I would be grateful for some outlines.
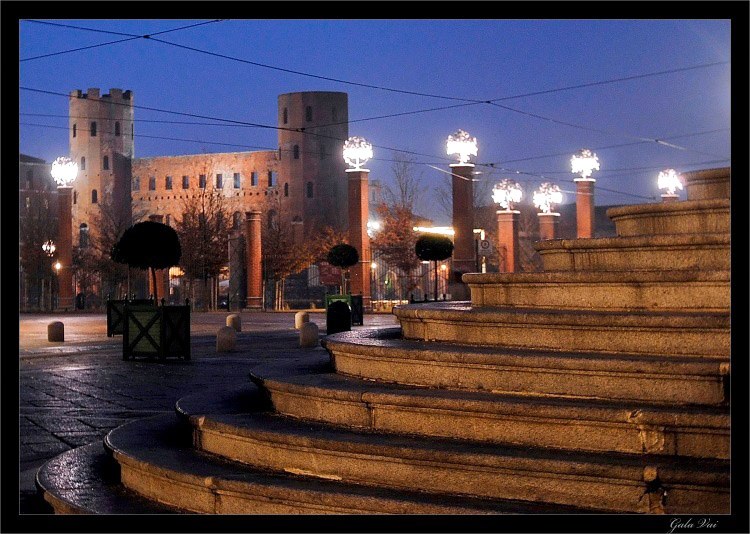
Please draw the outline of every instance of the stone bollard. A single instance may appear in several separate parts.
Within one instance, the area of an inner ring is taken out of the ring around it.
[[[311,347],[316,347],[319,343],[319,329],[316,323],[310,322],[305,322],[300,328],[300,347],[306,348]]]
[[[64,342],[64,324],[58,321],[54,321],[56,322],[49,323],[47,328],[48,334],[48,342]]]
[[[236,332],[241,332],[241,318],[239,314],[229,314],[226,319],[226,326],[232,327]]]
[[[309,314],[306,312],[300,311],[295,314],[295,329],[300,330],[304,323],[310,322],[309,321]]]
[[[218,329],[216,340],[216,352],[229,352],[235,349],[236,338],[235,329],[230,326],[225,326]]]

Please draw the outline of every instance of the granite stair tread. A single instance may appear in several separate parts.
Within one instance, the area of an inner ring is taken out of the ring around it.
[[[110,432],[106,439],[106,445],[124,467],[135,466],[142,478],[152,477],[164,479],[167,484],[189,487],[205,496],[194,500],[193,512],[224,513],[236,513],[237,501],[242,501],[244,507],[256,505],[258,511],[241,513],[278,513],[279,508],[286,508],[286,513],[368,513],[408,514],[413,513],[455,514],[538,513],[558,512],[561,508],[542,503],[534,503],[512,500],[492,500],[452,495],[438,495],[415,491],[387,490],[297,474],[251,468],[192,448],[186,445],[178,446],[169,436],[182,426],[178,419],[169,415],[162,415],[129,423]],[[562,507],[563,511],[575,513],[591,511],[576,507]],[[162,494],[161,499],[180,498]],[[201,509],[201,501],[210,509]],[[143,484],[147,491],[154,486]],[[152,498],[159,497],[156,491]]]

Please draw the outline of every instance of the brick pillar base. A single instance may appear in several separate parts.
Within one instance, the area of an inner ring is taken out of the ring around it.
[[[365,169],[347,169],[348,183],[348,196],[349,244],[355,248],[359,255],[359,262],[350,268],[350,287],[352,295],[362,295],[364,311],[372,311],[371,286],[371,252],[369,238],[367,231],[367,222],[369,218],[369,200],[368,183],[369,171]]]
[[[261,211],[251,211],[246,213],[246,231],[247,253],[247,299],[246,306],[250,309],[262,309],[263,300],[262,291],[262,256],[261,233]]]
[[[500,268],[501,272],[515,272],[518,266],[519,247],[518,240],[518,220],[520,212],[512,210],[497,210],[498,240],[498,248],[499,254],[502,254],[504,249],[504,265],[501,264]]]
[[[57,272],[58,280],[58,297],[57,308],[61,310],[74,310],[74,298],[72,262],[72,187],[60,186],[58,190],[58,241],[56,245],[57,253],[57,260],[60,264],[60,268]]]
[[[560,215],[559,213],[538,213],[540,229],[540,240],[549,240],[556,239],[557,230],[557,226]]]
[[[587,179],[575,179],[577,190],[576,201],[577,235],[578,238],[591,238],[594,234],[594,186],[595,180],[589,178]]]

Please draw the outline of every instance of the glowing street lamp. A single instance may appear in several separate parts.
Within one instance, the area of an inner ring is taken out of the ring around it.
[[[50,172],[57,185],[59,199],[58,226],[58,233],[57,248],[59,261],[55,264],[59,279],[59,295],[58,304],[61,309],[73,309],[73,283],[71,267],[72,263],[72,185],[78,175],[78,165],[68,157],[59,157],[52,164]]]
[[[56,261],[53,265],[54,268],[57,274],[59,275],[60,270],[62,269],[62,265],[60,261]]]
[[[677,189],[682,190],[683,188],[681,177],[674,169],[667,169],[660,172],[658,176],[658,187],[667,191],[661,195],[663,201],[673,201],[679,198],[676,192]]]
[[[51,257],[54,255],[56,248],[55,244],[52,240],[48,240],[42,245],[42,249],[47,255]]]
[[[52,164],[51,175],[59,187],[69,187],[76,178],[78,171],[78,165],[68,157],[58,157]]]
[[[348,138],[343,147],[343,155],[344,159],[351,168],[346,171],[354,171],[367,170],[360,168],[370,159],[372,159],[373,155],[372,145],[362,137],[353,136]]]
[[[522,195],[522,190],[519,183],[507,178],[502,180],[493,187],[492,195],[493,201],[505,210],[510,210],[513,208],[513,204],[520,202]]]
[[[469,155],[477,156],[477,142],[476,138],[469,135],[466,131],[459,129],[453,134],[448,136],[446,144],[447,154],[450,155],[457,155],[458,157],[459,165],[471,165],[469,162]]]
[[[533,199],[534,205],[544,214],[553,213],[554,204],[560,204],[563,199],[562,193],[560,189],[557,185],[546,182],[541,184],[540,188],[534,192]]]
[[[369,220],[367,223],[367,235],[371,238],[382,229],[382,225],[380,221],[374,220]],[[373,269],[375,264],[373,262]]]
[[[588,149],[581,149],[578,153],[572,156],[571,160],[571,165],[572,173],[580,174],[580,178],[575,178],[574,181],[595,181],[591,176],[594,170],[599,170],[600,166],[597,155]]]

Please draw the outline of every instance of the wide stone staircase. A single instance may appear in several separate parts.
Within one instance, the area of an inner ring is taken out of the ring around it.
[[[37,474],[37,485],[57,513],[373,514],[626,513],[711,514],[730,513],[730,287],[729,168],[686,173],[688,200],[613,208],[607,213],[618,229],[616,238],[561,240],[538,242],[544,273],[465,274],[472,301],[405,305],[393,309],[401,328],[355,330],[325,337],[322,349],[300,351],[301,357],[257,366],[246,383],[177,400],[176,413],[135,421],[111,431],[104,441],[67,452],[44,465]]]

